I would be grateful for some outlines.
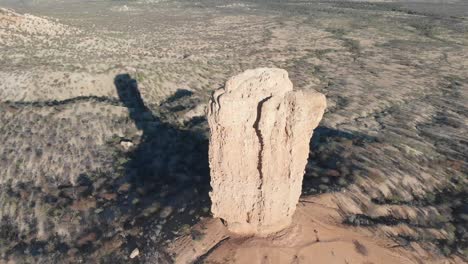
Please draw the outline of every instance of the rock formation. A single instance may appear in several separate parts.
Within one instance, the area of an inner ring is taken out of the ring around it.
[[[309,144],[313,130],[322,118],[326,104],[325,95],[312,91],[293,90],[293,86],[285,70],[272,68],[261,68],[247,71],[229,79],[224,87],[214,92],[208,110],[208,120],[211,131],[209,153],[212,191],[210,195],[212,202],[212,213],[225,221],[230,231],[241,234],[250,234],[265,235],[279,231],[289,225],[301,192],[303,175],[309,152]]]

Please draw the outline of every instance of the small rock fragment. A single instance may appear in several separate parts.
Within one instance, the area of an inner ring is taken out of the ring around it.
[[[160,217],[162,218],[166,218],[172,213],[173,209],[172,207],[168,206],[167,206],[163,208],[160,213]]]
[[[121,147],[126,151],[129,151],[134,145],[132,141],[124,140],[123,139],[120,143]]]
[[[118,191],[119,193],[126,192],[130,189],[131,185],[128,183],[123,183],[118,189]]]
[[[138,248],[136,248],[131,252],[130,257],[132,259],[138,256],[139,254],[140,253]]]

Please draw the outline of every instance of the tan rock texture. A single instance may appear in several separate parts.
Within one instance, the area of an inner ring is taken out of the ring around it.
[[[259,68],[246,71],[229,79],[223,87],[214,92],[208,110],[208,120],[211,131],[209,153],[212,191],[210,195],[212,202],[212,213],[225,221],[230,231],[240,234],[267,235],[276,232],[289,226],[301,192],[302,181],[309,150],[309,144],[313,130],[322,118],[326,105],[325,95],[313,91],[293,90],[293,85],[285,70],[273,68]]]

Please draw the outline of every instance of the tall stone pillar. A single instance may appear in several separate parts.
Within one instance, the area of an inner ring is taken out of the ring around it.
[[[312,91],[293,90],[293,86],[285,70],[273,68],[260,68],[246,71],[229,79],[223,87],[214,92],[208,110],[208,120],[211,132],[209,150],[212,192],[210,193],[213,215],[224,220],[230,231],[241,234],[267,235],[285,228],[290,224],[301,192],[302,181],[309,151],[309,144],[313,130],[322,118],[326,105],[325,95]]]

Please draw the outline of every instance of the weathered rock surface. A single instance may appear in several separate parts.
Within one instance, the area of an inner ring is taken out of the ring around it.
[[[325,95],[312,91],[293,91],[293,86],[285,70],[270,68],[261,68],[248,71],[227,80],[225,87],[214,92],[208,111],[208,120],[211,132],[209,154],[212,192],[210,194],[212,202],[212,214],[225,220],[230,231],[241,234],[252,234],[265,235],[279,231],[289,225],[301,192],[302,181],[309,150],[309,144],[313,130],[322,118],[326,104]]]

